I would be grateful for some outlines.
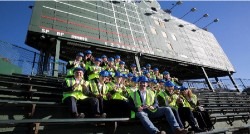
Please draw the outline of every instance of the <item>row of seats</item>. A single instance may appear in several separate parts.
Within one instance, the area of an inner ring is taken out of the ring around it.
[[[52,132],[58,128],[49,124],[60,124],[64,124],[66,129],[69,126],[77,128],[78,125],[85,124],[84,131],[86,132],[125,133],[121,129],[129,131],[132,133],[136,133],[139,131],[145,131],[138,121],[127,118],[87,119],[75,119],[67,118],[71,116],[65,112],[67,107],[61,104],[62,93],[61,88],[64,79],[62,78],[47,77],[22,75],[19,74],[7,75],[0,74],[0,105],[1,105],[0,109],[1,113],[0,118],[0,132],[17,132],[25,130],[27,131],[38,132],[42,125],[44,129],[40,132],[48,133]],[[248,104],[247,95],[243,94],[233,95],[235,93],[227,93],[234,99],[227,99],[226,93],[216,93],[209,92],[210,96],[206,96],[206,92],[202,93],[196,93],[200,102],[205,109],[209,110],[211,114],[211,118],[215,125],[219,122],[227,122],[231,126],[235,120],[241,120],[245,123],[248,123],[250,107]],[[161,126],[161,124],[158,119],[154,122]],[[12,129],[6,129],[13,125]],[[228,104],[230,100],[232,104]],[[64,132],[68,130],[62,129]],[[218,131],[214,130],[214,134]],[[239,100],[238,102],[234,100]],[[225,96],[221,95],[225,94]]]

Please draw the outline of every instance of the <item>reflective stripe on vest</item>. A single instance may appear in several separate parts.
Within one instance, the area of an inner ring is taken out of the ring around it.
[[[155,94],[151,91],[150,90],[146,90],[146,105],[148,106],[152,106],[154,103]],[[139,93],[137,92],[139,91],[136,91],[132,93],[131,98],[132,98],[136,108],[140,108],[138,107],[142,106],[142,104]],[[135,118],[135,112],[133,111],[131,111],[131,118]],[[155,110],[149,110],[152,112],[156,112],[157,109],[153,109]]]
[[[74,91],[67,92],[63,92],[63,97],[62,101],[63,101],[68,97],[73,97],[77,99],[75,100],[84,99],[88,97],[82,93],[82,86],[80,85],[74,89]],[[68,78],[67,80],[66,78],[66,83],[68,87],[72,87],[76,82],[74,78]],[[84,81],[80,81],[80,82],[82,85]]]
[[[97,86],[97,82],[96,84],[95,81],[91,81],[89,82],[90,86],[91,89],[90,89],[93,94],[98,95],[100,94],[100,92]],[[106,95],[108,90],[107,91],[107,86],[104,84],[102,88],[101,94],[102,94],[104,99],[107,100],[107,99]]]

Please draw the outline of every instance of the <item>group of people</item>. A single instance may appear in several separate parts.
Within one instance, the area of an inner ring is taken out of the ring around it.
[[[114,58],[103,55],[99,58],[93,58],[91,50],[88,50],[83,53],[77,53],[76,58],[68,63],[66,67],[67,69],[67,76],[63,88],[63,97],[62,101],[67,105],[73,118],[83,118],[86,116],[99,118],[112,117],[124,117],[139,118],[143,125],[150,134],[161,133],[154,125],[151,120],[153,118],[165,117],[171,129],[171,132],[178,134],[183,134],[188,132],[184,129],[186,121],[190,127],[190,130],[196,132],[203,132],[211,129],[213,125],[210,120],[208,113],[197,104],[198,103],[197,96],[189,89],[180,83],[177,78],[171,78],[170,74],[167,70],[161,74],[158,68],[151,69],[151,65],[147,63],[146,67],[142,67],[141,71],[137,71],[137,67],[136,64],[131,64],[129,69],[125,67],[125,62],[121,60],[121,58],[118,54]]]

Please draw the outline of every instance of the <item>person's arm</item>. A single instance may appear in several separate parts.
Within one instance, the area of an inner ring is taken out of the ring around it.
[[[159,104],[156,96],[154,99],[154,104],[153,105],[154,109],[158,108],[159,106]]]
[[[166,106],[166,104],[164,98],[163,98],[159,95],[158,94],[157,99],[160,107],[161,106]]]
[[[66,66],[66,69],[70,69],[74,67],[74,62],[70,63],[70,61],[69,61]]]

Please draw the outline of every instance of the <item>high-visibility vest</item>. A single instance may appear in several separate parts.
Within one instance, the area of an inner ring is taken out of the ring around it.
[[[193,108],[190,103],[189,103],[187,99],[186,100],[184,96],[180,96],[183,98],[183,107],[188,107],[192,110],[194,110],[194,106]],[[194,103],[196,106],[197,102],[197,96],[194,94],[192,94],[191,99]]]
[[[84,83],[84,80],[82,80],[79,85],[80,86],[78,86],[73,90],[75,91],[63,92],[63,97],[62,102],[68,97],[72,96],[73,97],[77,99],[75,100],[82,100],[86,98],[88,98],[88,96],[84,95],[83,92],[83,87],[80,85]],[[66,81],[67,87],[72,87],[76,82],[75,78],[67,78]],[[85,82],[87,87],[89,83],[86,81]]]
[[[166,105],[168,104],[169,106],[175,109],[178,109],[177,103],[176,102],[178,98],[178,95],[175,94],[171,95],[170,97],[165,91],[161,91],[157,94],[160,98],[161,96],[164,100]],[[173,99],[171,103],[170,101],[171,97],[172,96],[172,100]]]
[[[119,66],[117,70],[117,71],[121,73],[122,74],[128,74],[129,72],[129,70],[124,68],[122,70]]]
[[[99,74],[102,70],[103,69],[99,66],[90,66],[89,68],[92,73],[92,74],[89,75],[88,80],[91,80],[95,78],[99,78]],[[98,71],[95,71],[96,70]]]
[[[153,73],[152,76],[153,79],[163,79],[163,75],[159,73],[158,76]]]
[[[93,94],[96,95],[102,94],[103,95],[103,99],[106,100],[107,100],[106,93],[107,95],[108,89],[108,88],[106,84],[103,84],[102,90],[100,91],[99,92],[98,85],[94,80],[90,81],[89,80],[89,85],[91,89],[90,89]]]
[[[136,108],[140,108],[138,107],[142,106],[142,102],[139,94],[138,92],[140,91],[135,91],[136,92],[132,92],[130,95],[130,96],[132,99]],[[154,92],[150,90],[146,90],[146,99],[145,101],[147,102],[145,102],[147,106],[152,106],[154,103],[155,96]],[[133,111],[131,111],[131,118],[135,118],[135,112]],[[155,110],[149,110],[153,112],[154,112],[158,109],[153,109]]]
[[[79,64],[75,65],[73,65],[75,66],[69,69],[67,69],[67,76],[74,76],[74,72],[73,72],[76,67],[85,67],[85,66],[84,62],[80,61]],[[71,65],[74,64],[74,61],[69,61],[70,66]]]
[[[112,94],[112,99],[121,100],[127,100],[127,99],[123,93],[123,90],[120,88],[118,88],[116,89],[114,94]],[[113,91],[116,85],[115,83],[111,82],[107,85],[109,86],[109,91]]]
[[[126,91],[127,91],[129,95],[133,92],[137,91],[138,89],[139,88],[135,87],[128,86],[127,88],[126,86]]]

